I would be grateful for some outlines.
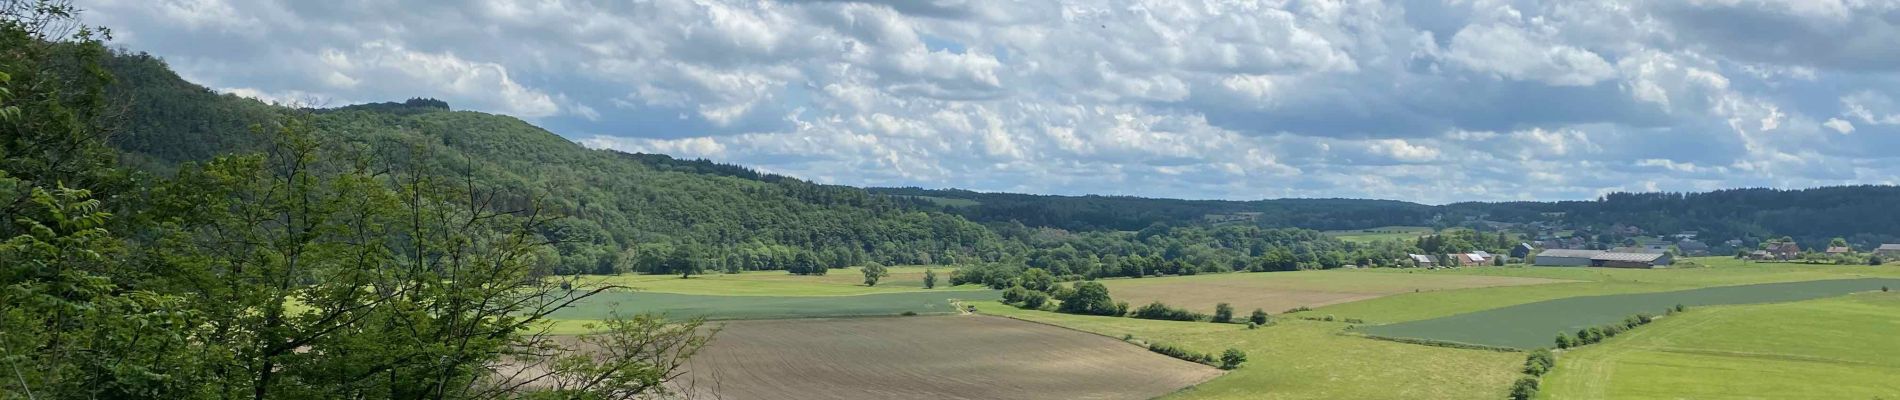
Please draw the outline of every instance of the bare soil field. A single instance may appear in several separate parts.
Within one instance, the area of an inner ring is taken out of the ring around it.
[[[1213,274],[1175,277],[1104,280],[1112,297],[1136,307],[1155,301],[1204,313],[1212,313],[1219,302],[1233,304],[1239,317],[1258,307],[1276,315],[1296,307],[1315,307],[1372,299],[1394,294],[1501,286],[1530,285],[1569,282],[1565,280],[1519,277],[1477,276],[1360,271],[1299,271],[1285,272]]]
[[[1219,376],[1216,369],[1163,356],[1112,338],[1036,323],[990,316],[938,316],[926,317],[729,321],[711,344],[692,360],[687,374],[674,382],[679,391],[698,397],[731,400],[768,399],[1150,399]]]

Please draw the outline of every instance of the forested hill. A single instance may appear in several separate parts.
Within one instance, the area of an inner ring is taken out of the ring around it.
[[[219,155],[263,151],[269,135],[253,132],[253,126],[289,118],[307,118],[318,136],[331,143],[337,161],[365,155],[400,169],[427,168],[439,174],[460,175],[467,171],[477,186],[513,189],[537,194],[550,210],[567,216],[544,229],[543,235],[559,243],[555,272],[611,272],[690,259],[716,259],[756,269],[780,268],[797,260],[843,266],[870,260],[888,263],[970,262],[987,252],[993,258],[1001,252],[995,233],[956,216],[922,209],[915,200],[872,195],[858,188],[814,184],[786,177],[762,174],[741,167],[652,155],[589,149],[512,117],[452,110],[449,104],[429,99],[318,109],[293,109],[215,92],[180,79],[157,58],[141,54],[119,54],[105,64],[118,80],[110,96],[125,102],[122,128],[111,138],[127,164],[163,173],[183,163],[205,161]]]
[[[1401,201],[1352,199],[1281,199],[1246,201],[1162,199],[1125,196],[1061,196],[979,192],[951,189],[871,188],[872,193],[927,200],[945,210],[979,222],[1000,222],[1015,221],[1031,226],[1053,227],[1070,230],[1138,230],[1154,224],[1179,225],[1211,221],[1244,220],[1271,227],[1294,227],[1323,230],[1368,228],[1384,226],[1429,224],[1438,211],[1429,206]]]
[[[1477,225],[1479,221],[1524,223],[1550,222],[1580,229],[1632,225],[1657,234],[1694,229],[1713,239],[1793,236],[1808,244],[1841,235],[1858,244],[1900,241],[1900,216],[1889,205],[1900,204],[1900,187],[1858,186],[1797,190],[1741,189],[1701,193],[1612,194],[1592,201],[1468,203],[1434,206],[1392,200],[1290,199],[1243,201],[1161,199],[1119,196],[1058,196],[908,188],[856,188],[817,184],[709,161],[588,149],[512,117],[453,110],[450,104],[430,99],[297,110],[215,92],[178,78],[159,59],[141,54],[119,54],[105,61],[117,80],[111,97],[125,101],[122,128],[113,139],[124,163],[162,173],[183,162],[207,160],[219,154],[261,151],[266,136],[252,132],[252,126],[297,114],[312,120],[321,135],[381,156],[416,156],[429,162],[416,164],[446,170],[471,169],[484,185],[526,189],[542,194],[555,211],[571,216],[545,234],[561,241],[559,272],[610,272],[682,258],[721,258],[717,264],[738,263],[750,268],[778,268],[803,256],[837,266],[870,260],[888,263],[938,263],[1000,259],[1025,253],[1030,246],[1012,239],[1015,225],[1073,231],[1135,231],[1159,225],[1180,227],[1213,223],[1332,230],[1401,225],[1448,227]]]

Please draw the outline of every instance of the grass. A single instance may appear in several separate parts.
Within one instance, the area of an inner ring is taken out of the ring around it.
[[[609,318],[616,314],[661,313],[670,318],[743,319],[766,319],[855,316],[890,316],[908,312],[920,314],[948,314],[958,312],[951,303],[955,300],[992,300],[1000,298],[1000,291],[941,291],[890,293],[849,296],[729,296],[617,291],[603,292],[549,315],[560,332],[586,331],[580,326],[586,323]]]
[[[862,272],[856,267],[830,270],[827,275],[817,276],[792,275],[783,271],[749,271],[736,274],[715,273],[682,279],[677,275],[646,275],[628,274],[609,276],[586,276],[579,278],[580,286],[584,287],[607,284],[624,286],[643,292],[704,295],[739,296],[847,296],[884,293],[969,290],[987,290],[981,287],[972,285],[948,287],[949,274],[954,268],[940,267],[902,266],[889,268],[889,276],[882,279],[877,286],[864,286]],[[926,269],[937,271],[939,285],[937,289],[924,289],[922,283]]]
[[[1631,269],[1563,267],[1481,267],[1438,270],[1398,269],[1371,269],[1364,272],[1415,275],[1469,275],[1558,279],[1578,282],[1528,286],[1510,286],[1400,294],[1375,299],[1316,308],[1311,314],[1331,314],[1381,323],[1390,323],[1428,319],[1555,299],[1582,296],[1686,290],[1706,287],[1815,280],[1872,277],[1900,278],[1900,268],[1744,262],[1726,257],[1685,258],[1690,265],[1655,270]]]
[[[1639,313],[1659,315],[1674,305],[1700,306],[1784,302],[1838,296],[1848,293],[1877,290],[1883,286],[1900,286],[1900,279],[1861,278],[1714,287],[1680,291],[1575,297],[1524,304],[1433,319],[1370,327],[1361,331],[1374,335],[1526,349],[1554,346],[1554,337],[1559,333],[1569,334],[1580,329],[1614,323]]]
[[[1433,229],[1429,227],[1407,226],[1388,226],[1368,229],[1326,231],[1322,233],[1344,241],[1362,243],[1392,240],[1410,240],[1433,233]]]
[[[1900,348],[1900,340],[1893,340],[1892,333],[1900,330],[1900,293],[1868,293],[1790,303],[1702,308],[1668,318],[1592,346],[1559,354],[1558,368],[1544,379],[1542,399],[1586,398],[1653,399],[1708,398],[1814,398],[1855,399],[1900,398]]]
[[[1211,274],[1154,278],[1102,280],[1117,300],[1126,301],[1136,306],[1156,301],[1205,313],[1212,313],[1217,303],[1228,302],[1242,313],[1258,308],[1275,313],[1301,306],[1312,307],[1370,299],[1393,294],[1498,286],[1550,284],[1569,281],[1535,278],[1434,274],[1401,274],[1348,270]]]
[[[1163,399],[1448,399],[1502,398],[1510,382],[1518,377],[1522,353],[1442,348],[1375,340],[1338,334],[1347,324],[1283,319],[1270,326],[1249,330],[1242,325],[1145,320],[1129,318],[1084,316],[1024,310],[992,302],[977,302],[980,312],[1057,325],[1117,338],[1130,334],[1141,340],[1164,342],[1199,352],[1218,353],[1231,346],[1247,352],[1250,361],[1238,370],[1169,396]]]

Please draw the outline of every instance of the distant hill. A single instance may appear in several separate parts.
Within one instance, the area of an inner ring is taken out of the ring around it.
[[[911,188],[859,188],[816,184],[729,164],[586,148],[513,117],[453,110],[449,103],[424,98],[321,109],[292,109],[213,91],[179,78],[159,59],[143,54],[119,54],[106,62],[119,81],[111,95],[126,102],[123,130],[113,139],[126,164],[160,172],[221,154],[260,151],[266,140],[251,127],[297,114],[307,115],[324,135],[383,156],[422,150],[414,166],[472,169],[483,183],[544,193],[556,211],[575,217],[547,235],[571,241],[562,247],[562,271],[608,271],[641,248],[738,258],[754,264],[789,262],[802,254],[838,265],[864,260],[904,263],[998,260],[1027,246],[997,237],[998,224],[1082,232],[1125,232],[1160,226],[1230,225],[1343,231],[1390,226],[1483,226],[1482,222],[1527,223],[1544,222],[1594,230],[1619,225],[1635,226],[1653,234],[1693,230],[1712,240],[1793,236],[1805,243],[1820,243],[1838,235],[1863,246],[1900,240],[1899,186],[1849,186],[1799,190],[1739,189],[1700,193],[1616,193],[1591,201],[1466,203],[1434,206],[1391,200],[1331,199],[1282,199],[1247,201],[1186,200],[1115,196],[1060,196]]]

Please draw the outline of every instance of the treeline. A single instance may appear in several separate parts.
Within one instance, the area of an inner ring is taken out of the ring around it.
[[[978,192],[952,189],[870,188],[873,193],[896,197],[957,200],[935,202],[941,209],[981,223],[1014,222],[1033,227],[1045,227],[1076,231],[1114,230],[1131,231],[1157,224],[1181,226],[1205,222],[1208,216],[1235,216],[1240,223],[1264,227],[1295,227],[1320,230],[1357,229],[1385,226],[1430,224],[1434,214],[1431,206],[1398,201],[1349,199],[1284,199],[1245,201],[1162,199],[1125,196],[1065,196]]]
[[[1884,243],[1900,242],[1900,213],[1891,212],[1892,205],[1900,201],[1900,187],[1888,185],[1859,185],[1790,190],[1760,188],[1730,189],[1699,193],[1611,193],[1592,201],[1484,203],[1461,203],[1444,206],[1450,211],[1468,215],[1485,215],[1492,220],[1510,222],[1548,221],[1603,230],[1619,224],[1635,226],[1653,234],[1672,234],[1683,231],[1698,231],[1700,238],[1717,240],[1740,239],[1755,242],[1786,235],[1794,237],[1803,247],[1822,247],[1834,237],[1842,237],[1863,248]]]

